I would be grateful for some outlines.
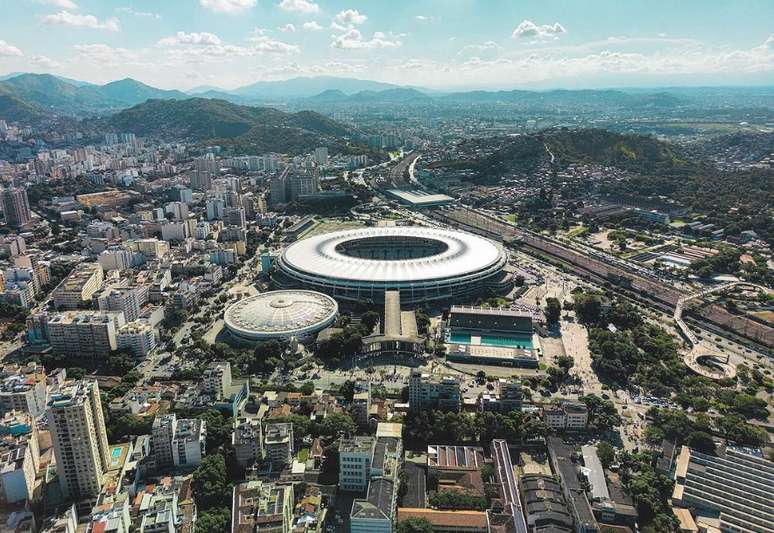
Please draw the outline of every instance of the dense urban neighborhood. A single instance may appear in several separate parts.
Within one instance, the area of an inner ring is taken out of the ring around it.
[[[0,79],[0,527],[2,533],[449,533],[774,533],[774,92],[770,87],[557,91],[431,91],[342,78],[288,80],[266,93],[210,90],[194,94],[157,89],[131,79],[97,86],[46,74],[13,74]]]

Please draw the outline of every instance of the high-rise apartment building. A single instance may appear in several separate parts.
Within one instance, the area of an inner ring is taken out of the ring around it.
[[[212,188],[212,176],[210,172],[206,170],[193,170],[190,175],[190,183],[192,188],[201,191],[205,192]]]
[[[273,468],[280,469],[287,465],[291,462],[294,449],[293,444],[294,444],[293,427],[292,423],[275,423],[266,425],[264,439],[264,447],[267,459],[271,462]]]
[[[31,212],[26,191],[20,188],[4,189],[0,195],[6,222],[9,226],[16,227],[20,227],[29,223],[31,219]]]
[[[53,291],[53,301],[56,309],[65,309],[72,310],[77,309],[86,302],[90,301],[93,295],[101,288],[104,278],[103,269],[99,263],[86,263],[82,264],[69,274]]]
[[[261,423],[259,419],[249,418],[239,418],[235,423],[234,429],[232,435],[232,446],[234,450],[237,463],[243,467],[247,468],[263,458],[263,436]]]
[[[177,423],[177,416],[173,413],[155,417],[152,427],[151,443],[152,447],[152,451],[157,468],[173,465],[172,443],[174,436]]]
[[[421,373],[418,369],[413,369],[409,381],[409,402],[411,410],[435,409],[459,411],[461,401],[460,383],[456,378],[449,376],[439,377]]]
[[[47,419],[55,454],[59,484],[64,497],[73,499],[92,498],[98,495],[103,483],[103,476],[109,465],[109,452],[105,425],[98,385],[96,381],[81,380],[67,383],[51,394],[47,410]]]
[[[100,311],[117,311],[124,312],[125,321],[130,322],[138,319],[140,314],[140,309],[143,303],[143,292],[134,287],[107,287],[97,298],[97,303]]]
[[[117,333],[119,329],[125,325],[125,320],[122,312],[107,311],[69,311],[62,313],[58,313],[48,316],[46,326],[48,340],[55,353],[82,359],[98,359],[107,357],[109,353],[118,349]]]

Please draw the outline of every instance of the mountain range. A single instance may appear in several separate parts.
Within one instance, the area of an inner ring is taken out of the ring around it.
[[[0,96],[6,97],[6,102],[20,101],[25,103],[31,113],[43,114],[49,112],[66,115],[92,115],[113,112],[145,101],[151,98],[184,99],[190,97],[181,91],[158,89],[128,78],[111,82],[104,85],[77,83],[47,74],[22,74],[0,81]],[[5,111],[10,114],[13,110],[9,108]]]
[[[535,110],[555,108],[577,109],[595,107],[606,109],[670,109],[685,105],[704,107],[715,104],[724,97],[736,98],[740,95],[746,96],[745,105],[768,107],[774,102],[774,88],[688,88],[640,89],[558,90],[543,91],[511,90],[489,91],[481,90],[443,93],[415,87],[406,87],[374,81],[325,76],[296,78],[280,81],[259,82],[228,91],[212,86],[202,86],[187,92],[159,89],[129,78],[99,85],[47,74],[21,73],[0,77],[0,119],[30,121],[54,115],[84,117],[111,114],[151,99],[181,100],[193,97],[223,100],[239,105],[286,106],[290,109],[310,109],[328,112],[335,111],[338,106],[391,104],[396,105],[435,105],[442,106],[499,105]]]
[[[195,97],[186,99],[152,99],[112,115],[91,122],[99,132],[110,131],[134,133],[138,135],[170,140],[181,139],[238,147],[250,153],[280,152],[285,153],[300,153],[322,144],[339,144],[355,133],[350,128],[318,113],[307,111],[289,113],[267,107],[243,106],[222,100]]]

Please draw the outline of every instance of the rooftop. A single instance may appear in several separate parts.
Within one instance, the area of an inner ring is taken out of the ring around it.
[[[245,335],[288,335],[301,334],[313,329],[321,329],[330,323],[338,311],[338,304],[331,297],[314,291],[292,290],[281,290],[268,292],[243,299],[226,308],[224,319],[229,328]]]

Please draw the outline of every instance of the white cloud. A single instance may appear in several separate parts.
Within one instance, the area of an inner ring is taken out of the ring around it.
[[[313,31],[318,31],[323,29],[323,27],[316,21],[311,21],[303,24],[302,26],[304,30]]]
[[[22,51],[18,48],[3,40],[0,40],[0,56],[15,57],[19,57],[23,56]]]
[[[553,24],[537,25],[530,20],[524,19],[514,30],[512,34],[512,38],[532,38],[541,40],[554,39],[558,38],[558,36],[566,32],[565,28],[560,23],[556,22]]]
[[[283,55],[295,54],[300,52],[300,47],[286,43],[285,42],[273,39],[266,35],[262,34],[257,34],[249,40],[253,43],[253,48],[256,52]]]
[[[40,55],[34,55],[31,59],[32,62],[44,68],[49,69],[55,69],[60,67],[61,65],[60,63],[46,56]]]
[[[462,48],[459,53],[462,54],[469,52],[474,52],[479,53],[485,51],[501,50],[501,46],[495,42],[490,40],[480,44],[475,44],[467,45]]]
[[[122,13],[124,13],[138,17],[147,18],[161,19],[162,18],[160,14],[152,12],[136,11],[130,7],[120,7],[115,10]]]
[[[195,33],[197,32],[187,33],[180,31],[173,36],[164,38],[159,41],[158,44],[163,46],[186,45],[201,45],[205,46],[212,45],[219,45],[223,42],[217,35],[207,32]]]
[[[335,18],[335,22],[339,25],[344,26],[358,25],[362,24],[367,20],[367,16],[354,9],[347,9],[338,13]]]
[[[354,28],[350,28],[343,33],[334,37],[331,47],[343,49],[369,49],[392,48],[400,47],[402,43],[397,36],[389,36],[382,32],[375,32],[370,40],[364,40],[361,32]]]
[[[74,48],[78,53],[75,59],[75,63],[87,62],[102,66],[108,65],[113,66],[123,65],[129,62],[136,62],[138,58],[138,54],[130,50],[123,48],[116,48],[103,44],[96,43],[94,44],[87,44],[75,45]]]
[[[92,29],[98,29],[112,31],[119,31],[119,22],[117,18],[111,18],[101,21],[92,15],[84,15],[71,13],[67,11],[62,11],[55,14],[45,15],[41,19],[45,24],[62,25],[73,27],[80,27]]]
[[[258,1],[255,0],[200,0],[200,5],[205,8],[215,12],[232,14],[241,12],[254,7]]]
[[[297,12],[307,14],[318,13],[320,9],[318,4],[305,0],[282,0],[277,6],[286,11]]]
[[[423,22],[430,22],[434,20],[434,17],[432,16],[421,15],[417,15],[413,18],[418,21]]]
[[[71,0],[37,0],[37,3],[49,5],[61,8],[62,9],[71,10],[78,9],[78,4]]]
[[[296,28],[294,24],[290,23],[289,23],[282,26],[278,27],[278,30],[282,32],[289,33],[295,32]]]

